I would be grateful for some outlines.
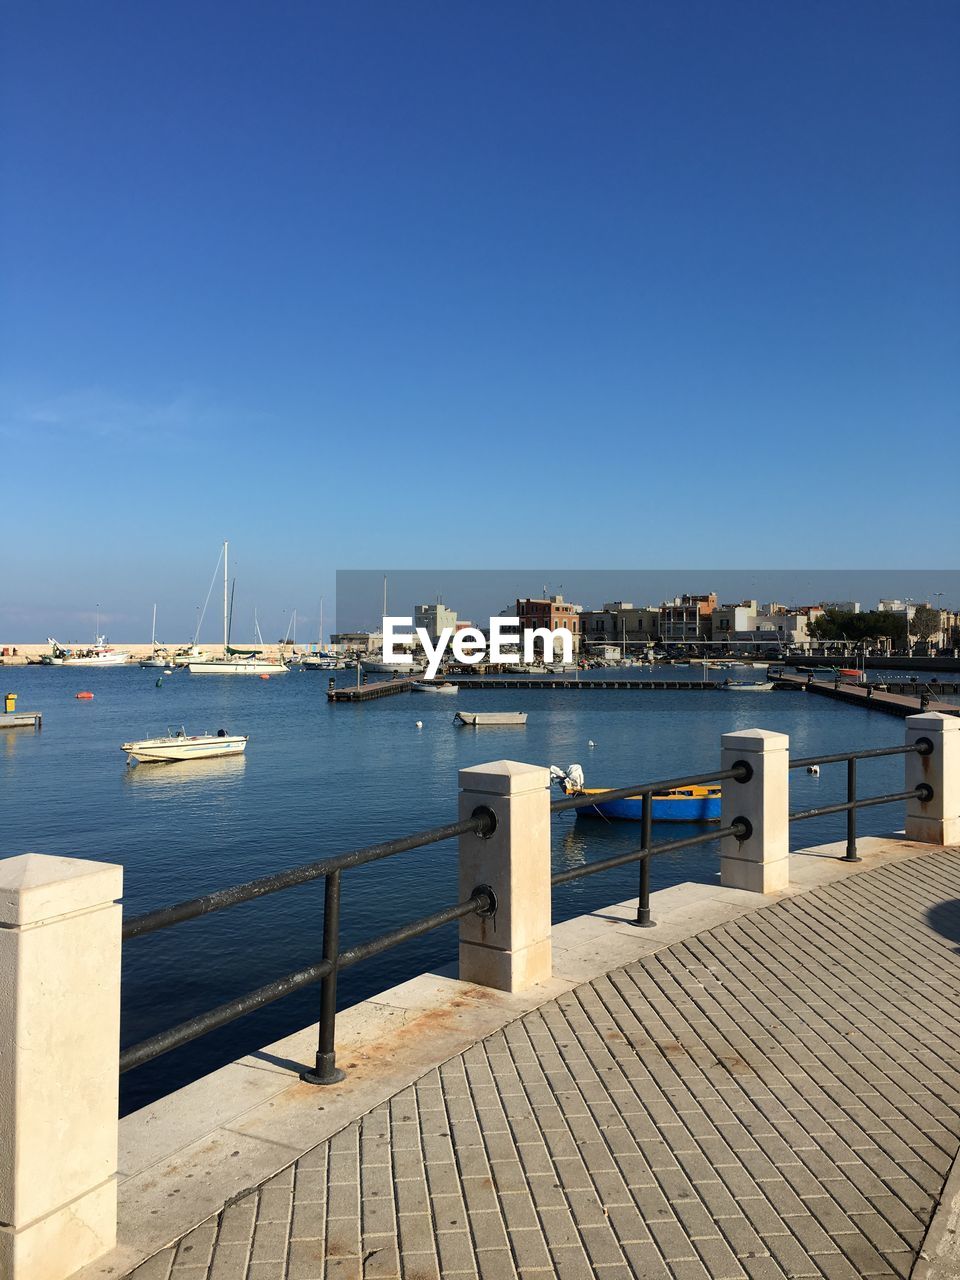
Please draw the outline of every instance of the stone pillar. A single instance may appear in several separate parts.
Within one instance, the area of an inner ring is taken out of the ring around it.
[[[120,960],[122,867],[113,864],[30,853],[0,860],[0,1275],[5,1280],[59,1280],[113,1248],[116,1238]]]
[[[728,770],[741,760],[750,765],[753,776],[745,783],[725,779],[722,785],[721,824],[725,827],[742,817],[750,824],[751,834],[741,842],[731,835],[721,840],[721,882],[723,886],[767,894],[786,890],[789,882],[789,837],[788,814],[789,780],[789,738],[786,734],[758,729],[750,729],[721,735],[721,770]]]
[[[460,921],[459,975],[462,980],[515,993],[552,977],[551,928],[550,776],[546,768],[504,760],[460,770],[460,819],[468,817],[481,805],[492,810],[498,819],[495,831],[487,839],[470,833],[459,838],[460,898],[464,901],[480,884],[492,887],[497,899],[497,912],[489,918],[468,917]]]
[[[913,798],[906,801],[906,839],[941,845],[960,844],[960,718],[940,713],[925,712],[906,717],[906,744],[913,744],[920,738],[930,739],[934,751],[928,755],[909,754],[905,758],[905,790],[926,782],[932,789],[933,797],[926,802]]]

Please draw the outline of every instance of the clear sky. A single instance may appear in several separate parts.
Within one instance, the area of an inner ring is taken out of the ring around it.
[[[3,295],[0,340],[0,631],[5,639],[82,638],[99,603],[115,638],[145,637],[154,599],[167,637],[189,634],[224,537],[232,540],[239,609],[258,608],[266,636],[282,631],[293,606],[313,619],[338,567],[576,565],[944,568],[956,564],[960,299],[960,7],[952,0],[806,0],[801,5],[744,0],[350,3],[172,0],[151,4],[16,0],[6,7],[1,70]]]

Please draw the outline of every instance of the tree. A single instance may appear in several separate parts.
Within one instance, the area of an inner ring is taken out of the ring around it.
[[[820,617],[813,620],[810,625],[810,633],[820,640],[843,641],[857,645],[871,641],[878,637],[889,637],[895,645],[903,645],[906,640],[906,621],[904,615],[883,611],[853,613],[830,608]]]
[[[941,630],[940,612],[925,604],[917,606],[909,627],[910,633],[922,642],[928,641]]]

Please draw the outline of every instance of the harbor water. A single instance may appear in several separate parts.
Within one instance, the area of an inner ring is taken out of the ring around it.
[[[453,696],[407,693],[355,706],[327,703],[327,673],[293,672],[268,680],[172,674],[157,684],[157,670],[28,667],[4,672],[5,686],[18,693],[18,709],[43,712],[43,733],[10,729],[0,735],[1,857],[29,851],[105,860],[125,867],[124,911],[132,915],[285,868],[455,820],[458,769],[503,757],[541,765],[581,763],[588,785],[613,787],[717,768],[721,733],[757,726],[789,733],[792,752],[801,756],[900,744],[904,725],[896,717],[800,692],[573,690],[486,690]],[[124,948],[122,1040],[130,1044],[319,959],[324,882],[318,881],[129,942]],[[457,844],[447,841],[343,874],[342,937],[347,946],[457,901]],[[124,1076],[122,1109],[132,1110],[241,1055],[316,1020],[320,991],[310,987]],[[341,974],[340,1008],[456,958],[456,927],[451,925]],[[223,729],[251,737],[243,758],[128,767],[120,743],[182,727],[191,733]],[[553,862],[556,871],[626,850],[639,844],[638,826],[560,814],[553,821]],[[557,887],[553,896],[556,921],[636,895],[637,867],[633,866]],[[717,842],[652,860],[653,889],[685,881],[719,881]],[[803,809],[844,799],[844,767],[824,766],[820,776],[791,775],[791,808]],[[896,757],[863,763],[859,775],[863,795],[902,789],[903,761]],[[452,722],[455,709],[528,711],[524,727],[467,729]],[[845,820],[840,814],[796,824],[790,833],[794,848],[841,838]],[[863,835],[902,829],[902,805],[867,809],[858,816]],[[699,670],[669,669],[643,673],[664,678],[699,678]],[[679,828],[658,826],[653,839],[673,838]],[[595,674],[637,677],[636,670]]]

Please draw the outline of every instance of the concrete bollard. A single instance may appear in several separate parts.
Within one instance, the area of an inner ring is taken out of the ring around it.
[[[907,800],[905,831],[907,840],[943,845],[960,844],[960,718],[940,713],[925,712],[906,717],[906,744],[910,745],[924,737],[934,745],[930,755],[909,754],[905,758],[905,790],[923,783],[929,784],[933,792],[932,798],[925,802],[913,797]]]
[[[461,980],[516,993],[552,977],[551,926],[550,777],[547,768],[504,760],[460,770],[460,819],[468,817],[481,805],[496,815],[496,829],[488,838],[469,833],[459,839],[460,900],[466,900],[479,885],[490,886],[497,898],[497,910],[491,918],[468,917],[460,921],[459,974]]]
[[[784,734],[757,728],[721,735],[721,770],[731,769],[739,760],[749,764],[753,775],[744,783],[726,779],[722,785],[721,826],[729,826],[738,818],[746,819],[752,830],[742,842],[731,836],[721,839],[721,882],[723,886],[767,894],[786,890],[789,882],[789,833],[788,810],[789,786],[789,737]]]
[[[0,860],[0,1275],[5,1280],[60,1280],[110,1250],[116,1242],[120,972],[122,867],[113,864],[30,853]]]

